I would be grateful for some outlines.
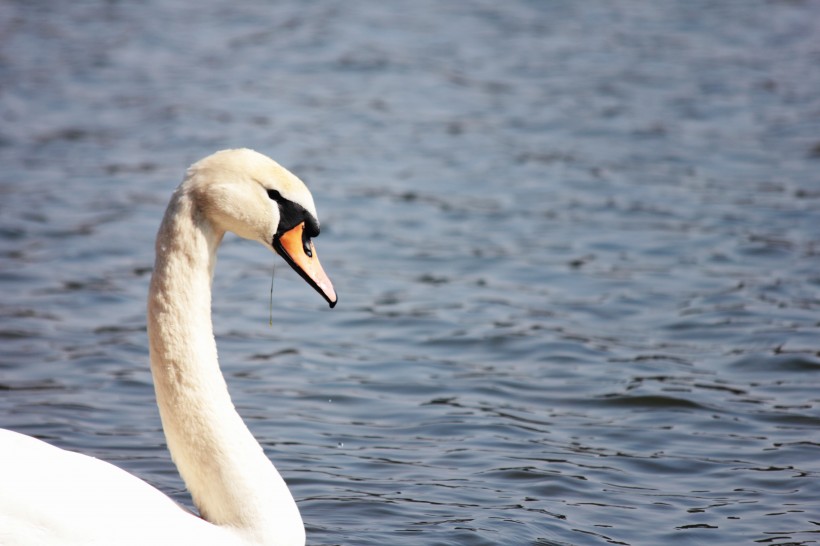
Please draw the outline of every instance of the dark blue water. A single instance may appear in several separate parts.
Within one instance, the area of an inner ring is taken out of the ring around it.
[[[1,2],[0,10],[0,425],[113,461],[160,487],[185,504],[190,502],[164,447],[147,361],[144,302],[153,259],[153,238],[168,197],[189,163],[222,147],[248,146],[270,155],[302,177],[313,189],[324,228],[316,245],[341,297],[333,311],[280,261],[276,267],[271,328],[268,301],[274,259],[258,246],[229,237],[222,250],[215,283],[215,320],[221,359],[236,403],[297,497],[312,545],[502,545],[815,544],[820,539],[820,1],[514,2],[192,2],[155,0],[143,2]]]

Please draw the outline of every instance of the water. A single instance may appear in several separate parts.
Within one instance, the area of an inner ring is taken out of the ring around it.
[[[268,295],[274,259],[258,246],[228,237],[215,279],[215,323],[224,371],[241,412],[288,481],[304,515],[311,545],[814,544],[820,532],[820,346],[820,3],[813,1],[662,2],[339,2],[153,2],[0,3],[0,425],[115,462],[187,504],[191,503],[164,447],[147,364],[144,303],[152,262],[152,240],[167,199],[189,163],[217,149],[244,145],[268,153],[309,182],[324,226],[316,245],[341,297],[333,311],[281,262],[276,266],[272,328],[268,327]]]

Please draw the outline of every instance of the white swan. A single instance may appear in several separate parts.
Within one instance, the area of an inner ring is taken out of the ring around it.
[[[266,156],[247,149],[219,151],[191,166],[185,179],[172,196],[157,236],[155,266],[149,291],[147,320],[151,365],[157,400],[169,450],[203,518],[192,515],[154,487],[113,465],[85,455],[62,450],[31,437],[9,431],[0,432],[0,544],[7,546],[30,545],[153,545],[260,544],[282,546],[305,545],[305,532],[299,511],[288,488],[234,408],[218,365],[211,320],[211,286],[217,250],[226,231],[257,241],[279,254],[334,307],[337,297],[319,262],[311,238],[320,232],[312,195],[298,178]]]

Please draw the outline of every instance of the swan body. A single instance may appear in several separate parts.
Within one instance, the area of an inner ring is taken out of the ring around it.
[[[312,195],[298,178],[262,154],[244,149],[220,151],[191,166],[182,184],[174,192],[157,235],[155,265],[149,290],[147,321],[151,366],[160,415],[170,453],[202,517],[192,514],[152,486],[113,465],[82,454],[66,451],[16,432],[0,430],[0,545],[170,544],[304,546],[306,533],[296,504],[285,483],[234,408],[219,367],[211,319],[211,286],[217,250],[226,231],[257,241],[280,255],[334,307],[337,297],[318,260],[312,239],[320,230]]]
[[[0,543],[4,546],[83,545],[155,545],[177,544],[238,545],[246,543],[234,533],[209,523],[184,509],[156,488],[116,466],[89,456],[60,449],[40,440],[14,432],[0,429],[0,444],[2,448],[0,475],[2,486],[0,507]]]

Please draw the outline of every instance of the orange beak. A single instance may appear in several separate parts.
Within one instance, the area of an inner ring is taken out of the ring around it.
[[[315,248],[311,239],[305,236],[305,224],[304,221],[272,241],[275,249],[295,271],[327,300],[332,309],[337,303],[337,295],[330,280],[324,271],[319,261]]]

